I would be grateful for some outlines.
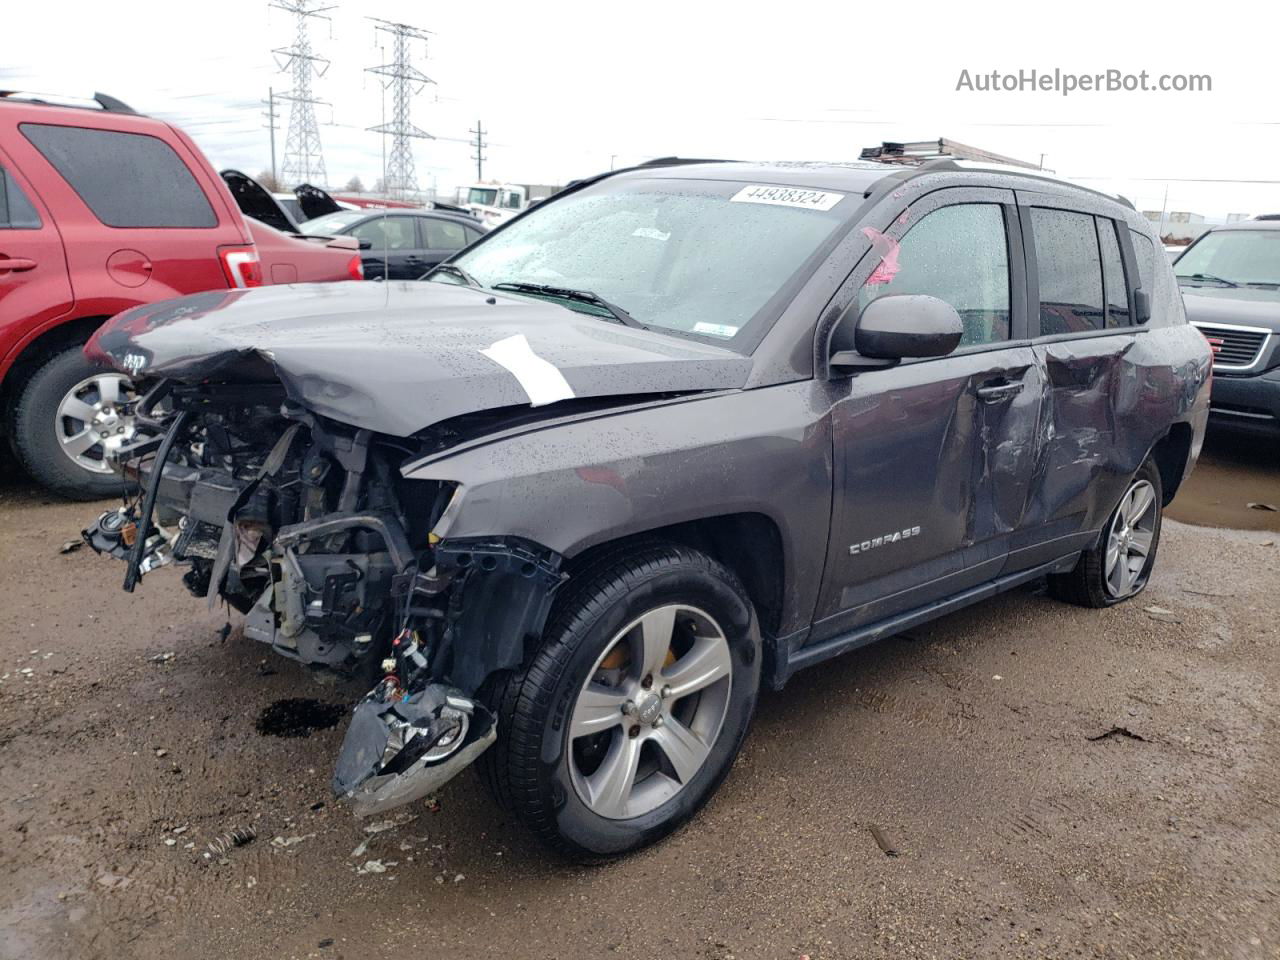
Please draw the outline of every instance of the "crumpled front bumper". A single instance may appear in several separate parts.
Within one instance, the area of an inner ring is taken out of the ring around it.
[[[483,706],[444,684],[429,684],[414,694],[406,693],[389,677],[356,706],[339,754],[331,786],[336,796],[349,800],[356,817],[371,816],[422,798],[446,784],[496,740],[497,724],[490,712]]]

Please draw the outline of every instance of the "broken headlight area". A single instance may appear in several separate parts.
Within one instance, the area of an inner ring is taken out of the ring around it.
[[[561,577],[559,555],[516,537],[457,541],[439,538],[447,529],[446,508],[459,495],[457,484],[404,479],[398,467],[424,451],[416,440],[382,436],[317,417],[290,400],[279,384],[165,385],[167,414],[161,441],[151,440],[124,464],[125,475],[137,482],[137,499],[100,516],[84,537],[97,550],[126,560],[125,589],[162,564],[184,565],[183,584],[213,605],[220,599],[244,614],[244,634],[299,662],[380,680],[355,709],[332,785],[363,815],[410,801],[438,787],[487,747],[496,735],[492,715],[472,697],[493,672],[517,667],[540,632]]]
[[[372,815],[423,798],[447,782],[494,742],[497,730],[492,714],[482,705],[441,684],[428,684],[412,694],[404,689],[394,673],[373,689],[354,711],[331,781],[334,794],[350,800],[356,816]]]

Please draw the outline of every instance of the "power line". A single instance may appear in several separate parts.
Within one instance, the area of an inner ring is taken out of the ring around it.
[[[324,12],[334,9],[333,5],[322,7],[313,6],[315,0],[271,0],[269,6],[283,10],[295,17],[295,38],[293,46],[273,50],[281,71],[292,71],[292,88],[286,93],[273,95],[273,99],[288,100],[291,104],[282,173],[285,184],[293,186],[306,182],[322,186],[327,185],[327,178],[314,106],[328,103],[312,96],[311,76],[323,76],[331,61],[313,54],[308,32],[310,18],[329,19]]]
[[[468,131],[474,135],[474,140],[470,142],[475,151],[471,157],[476,163],[477,181],[483,181],[482,164],[487,157],[484,153],[484,137],[485,133],[481,121],[477,120],[477,127]]]
[[[430,134],[414,125],[410,118],[412,96],[433,81],[411,64],[410,40],[426,41],[431,32],[406,24],[369,17],[377,25],[374,30],[388,33],[393,38],[392,62],[368,68],[368,72],[386,77],[382,84],[392,90],[393,107],[392,120],[368,129],[392,136],[392,147],[384,163],[383,177],[384,191],[389,197],[403,199],[417,192],[411,139],[434,139]]]

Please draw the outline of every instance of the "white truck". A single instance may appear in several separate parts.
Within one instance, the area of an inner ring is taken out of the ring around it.
[[[551,196],[559,190],[558,186],[535,184],[517,184],[492,181],[473,183],[468,188],[464,205],[474,215],[491,227],[502,223],[538,202]]]

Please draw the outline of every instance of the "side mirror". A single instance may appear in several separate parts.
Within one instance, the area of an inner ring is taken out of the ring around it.
[[[368,238],[359,238],[359,249],[363,250],[372,249],[372,240]]]
[[[1138,324],[1144,324],[1150,320],[1152,314],[1150,293],[1140,288],[1134,292],[1135,308],[1135,319]]]
[[[870,303],[854,321],[849,313],[841,321],[833,338],[833,352],[829,361],[833,368],[847,368],[891,365],[903,359],[946,356],[958,346],[964,331],[961,317],[950,304],[932,296],[903,294],[883,297]],[[852,322],[852,337],[845,326]]]

